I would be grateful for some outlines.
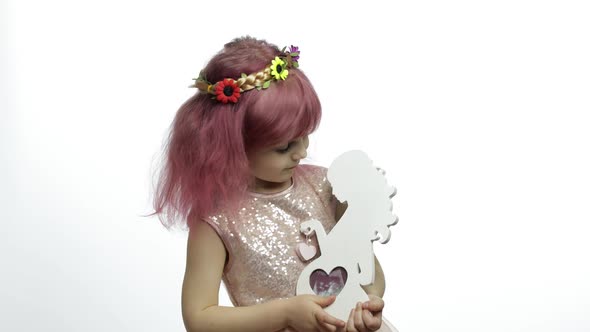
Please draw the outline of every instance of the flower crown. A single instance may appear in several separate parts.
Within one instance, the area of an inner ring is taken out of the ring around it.
[[[281,51],[281,55],[275,57],[270,64],[260,71],[249,75],[242,73],[239,79],[226,78],[213,84],[208,81],[205,77],[203,71],[201,71],[198,78],[192,78],[196,81],[189,87],[197,87],[200,91],[213,95],[212,99],[214,99],[225,104],[229,102],[236,103],[243,92],[251,90],[255,88],[259,90],[268,88],[273,80],[285,80],[289,73],[287,68],[298,68],[299,48],[292,45],[287,52],[285,46]]]

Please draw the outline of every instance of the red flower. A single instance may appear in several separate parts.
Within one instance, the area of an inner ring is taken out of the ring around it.
[[[217,96],[216,100],[223,102],[225,105],[229,101],[236,104],[240,96],[240,88],[238,87],[233,79],[225,79],[217,83],[215,90],[215,95]]]

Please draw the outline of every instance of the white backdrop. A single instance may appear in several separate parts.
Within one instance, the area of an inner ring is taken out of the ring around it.
[[[185,263],[186,233],[165,231],[156,218],[139,217],[150,212],[150,172],[175,112],[195,90],[186,88],[211,56],[232,38],[248,34],[282,45],[300,45],[301,67],[315,84],[325,112],[320,130],[312,136],[311,161],[327,166],[335,156],[346,150],[361,149],[369,154],[398,189],[393,208],[400,218],[387,245],[374,244],[387,278],[385,315],[402,331],[590,331],[589,199],[590,85],[590,12],[586,1],[466,1],[356,2],[184,1],[52,1],[2,0],[0,9],[1,41],[0,199],[2,213],[0,295],[0,331],[183,331],[179,297]],[[221,304],[229,304],[226,294],[221,294]]]

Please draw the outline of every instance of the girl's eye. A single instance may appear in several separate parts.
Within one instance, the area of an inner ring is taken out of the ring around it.
[[[297,142],[289,142],[289,144],[282,146],[275,150],[279,153],[287,153],[293,146]]]
[[[285,146],[280,147],[274,151],[277,151],[275,152],[282,154],[286,153],[294,146],[302,142],[305,144],[305,148],[307,148],[309,144],[309,141],[307,136],[305,136],[301,139],[298,139],[290,142]]]
[[[290,148],[291,148],[294,143],[295,142],[291,142],[286,145],[286,146],[278,148],[276,151],[277,152],[282,154],[288,152]]]

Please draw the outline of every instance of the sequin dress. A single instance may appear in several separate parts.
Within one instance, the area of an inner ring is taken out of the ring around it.
[[[310,165],[300,165],[295,169],[292,185],[283,191],[271,194],[250,193],[236,216],[231,219],[223,214],[214,215],[204,220],[214,228],[222,240],[228,253],[228,260],[224,268],[222,279],[234,306],[249,306],[275,299],[295,297],[297,280],[306,263],[301,260],[296,252],[297,245],[303,242],[313,244],[317,249],[317,243],[314,237],[307,239],[299,230],[300,223],[312,219],[320,221],[328,234],[335,224],[336,199],[332,194],[332,189],[326,177],[327,168]],[[316,257],[322,253],[318,252]]]
[[[295,289],[298,278],[306,263],[300,260],[295,250],[299,243],[306,242],[306,237],[299,231],[299,224],[310,219],[316,219],[322,223],[327,232],[334,226],[336,201],[333,197],[331,187],[326,178],[326,168],[309,165],[300,165],[295,169],[292,185],[284,191],[270,194],[251,193],[236,218],[231,220],[223,215],[212,216],[207,221],[216,231],[223,241],[229,257],[223,272],[223,280],[232,302],[236,306],[248,306],[279,298],[295,297]],[[309,240],[317,247],[314,237]]]

